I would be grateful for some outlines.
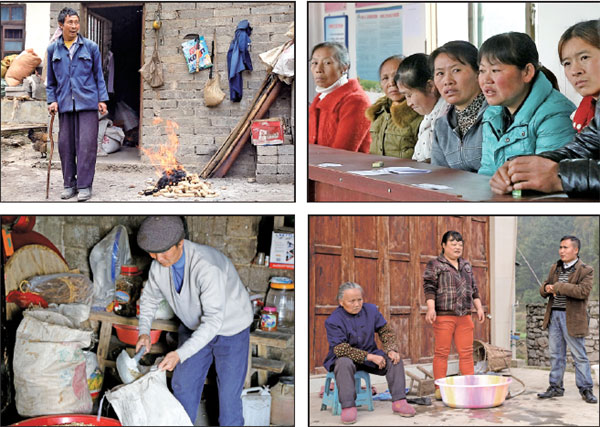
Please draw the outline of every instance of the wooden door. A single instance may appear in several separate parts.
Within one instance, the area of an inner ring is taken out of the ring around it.
[[[406,363],[428,363],[433,359],[433,334],[431,325],[425,324],[426,305],[422,285],[422,278],[427,262],[439,255],[441,238],[447,230],[456,230],[462,234],[465,241],[464,257],[472,263],[476,280],[486,312],[488,312],[489,278],[488,258],[489,248],[489,226],[487,217],[442,217],[394,216],[390,217],[362,216],[310,216],[309,221],[309,333],[310,368],[312,373],[322,372],[322,363],[328,351],[328,347],[324,325],[325,320],[337,306],[337,290],[340,284],[346,281],[358,282],[365,290],[365,301],[375,304],[396,331],[401,355]],[[476,322],[475,337],[489,341],[490,333],[488,320],[482,326]]]

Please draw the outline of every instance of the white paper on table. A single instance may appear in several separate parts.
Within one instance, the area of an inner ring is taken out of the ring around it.
[[[448,190],[453,188],[445,185],[444,185],[425,183],[421,183],[423,184],[412,184],[413,186],[425,189],[434,190]]]
[[[323,163],[316,165],[319,167],[338,167],[342,166],[342,164],[336,163]]]
[[[390,172],[388,173],[401,174],[414,174],[427,173],[431,173],[431,170],[427,169],[421,169],[409,167],[388,167],[390,168],[385,168]]]
[[[383,169],[378,169],[359,171],[349,171],[349,173],[365,176],[371,176],[389,174],[390,172],[385,168]]]

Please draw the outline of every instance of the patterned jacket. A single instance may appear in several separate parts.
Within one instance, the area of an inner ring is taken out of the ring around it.
[[[433,299],[435,302],[435,308],[438,315],[451,315],[462,316],[470,314],[473,299],[480,298],[474,277],[471,264],[462,258],[458,258],[459,266],[458,271],[442,254],[428,263],[424,275],[424,289],[426,300]]]

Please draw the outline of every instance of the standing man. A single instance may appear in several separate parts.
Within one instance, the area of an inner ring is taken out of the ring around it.
[[[543,324],[543,329],[548,328],[551,360],[551,371],[549,377],[550,385],[546,392],[537,394],[539,398],[561,397],[564,393],[563,378],[566,365],[566,345],[570,347],[576,370],[576,384],[583,399],[589,403],[597,403],[597,399],[593,394],[593,385],[589,361],[586,354],[585,345],[585,338],[588,334],[587,300],[593,285],[593,269],[582,262],[578,256],[580,248],[580,240],[574,236],[565,236],[560,241],[559,252],[560,260],[552,266],[548,277],[540,288],[540,295],[545,298],[550,297],[547,307]]]
[[[140,300],[139,335],[136,347],[136,353],[144,345],[149,352],[151,345],[149,333],[155,313],[161,300],[165,298],[180,320],[178,349],[168,353],[159,365],[160,369],[173,370],[172,385],[174,393],[194,423],[207,373],[214,360],[216,370],[219,400],[219,425],[244,425],[241,395],[248,366],[249,336],[253,315],[253,311],[248,293],[232,263],[225,255],[213,248],[185,240],[183,221],[179,216],[151,216],[144,220],[137,234],[137,242],[140,248],[148,252],[153,259],[146,284]]]
[[[66,200],[78,195],[78,201],[85,201],[91,198],[97,151],[98,119],[98,110],[102,115],[108,111],[105,102],[109,99],[102,72],[100,51],[97,44],[79,34],[80,23],[78,13],[73,9],[66,7],[59,13],[58,22],[63,34],[48,47],[47,54],[48,61],[47,92],[48,112],[53,115],[58,111],[60,124],[59,137],[59,151],[63,176],[64,188],[60,198]]]

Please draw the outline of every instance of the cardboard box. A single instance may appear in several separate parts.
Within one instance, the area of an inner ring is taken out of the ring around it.
[[[284,141],[283,125],[280,119],[274,118],[275,119],[258,120],[254,120],[251,126],[252,145],[258,145],[264,146],[267,145],[282,145]]]
[[[279,232],[273,231],[270,252],[270,262],[269,267],[273,268],[288,269],[294,269],[295,258],[294,255],[294,233],[286,232]]]

